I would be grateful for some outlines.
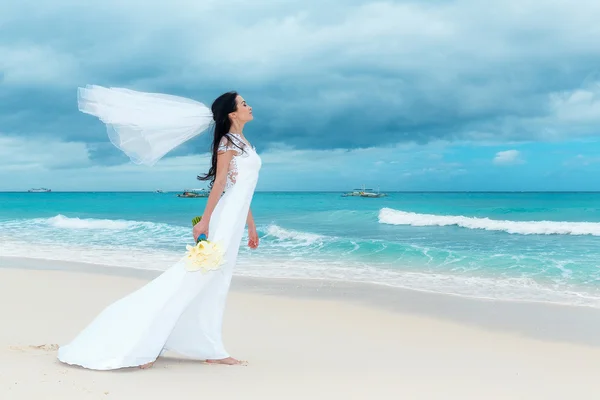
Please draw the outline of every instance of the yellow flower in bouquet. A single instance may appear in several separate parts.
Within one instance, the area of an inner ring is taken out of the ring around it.
[[[223,252],[220,245],[206,240],[199,241],[195,246],[186,245],[187,252],[185,258],[186,270],[191,271],[199,271],[206,272],[219,269],[224,262]]]
[[[202,234],[195,246],[186,245],[187,252],[185,255],[186,270],[191,271],[201,271],[204,273],[214,270],[219,269],[221,265],[225,262],[223,252],[221,247],[218,243],[214,243],[207,240],[205,235]],[[202,219],[199,215],[192,219],[192,225],[195,226]]]

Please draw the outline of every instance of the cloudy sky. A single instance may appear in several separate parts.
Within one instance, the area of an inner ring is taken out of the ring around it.
[[[58,190],[176,190],[203,185],[194,178],[208,167],[209,135],[200,136],[173,152],[152,168],[136,166],[109,143],[103,123],[77,111],[76,88],[90,83],[186,96],[208,104],[222,92],[237,89],[254,108],[255,119],[244,131],[263,159],[259,190],[346,190],[365,184],[387,190],[600,190],[600,32],[599,1],[481,0],[387,1],[335,0],[241,1],[193,0],[148,1],[3,0],[0,16],[0,190],[22,190],[42,186]]]

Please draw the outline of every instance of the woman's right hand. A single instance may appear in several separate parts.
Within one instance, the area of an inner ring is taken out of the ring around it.
[[[201,221],[194,225],[193,230],[193,235],[195,242],[197,242],[200,235],[203,234],[208,238],[208,234],[209,234],[208,230],[209,226],[209,220],[202,217]]]

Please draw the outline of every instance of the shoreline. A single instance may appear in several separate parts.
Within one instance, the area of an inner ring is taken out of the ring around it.
[[[532,291],[526,294],[515,292],[513,290],[524,290],[529,292],[530,288],[512,287],[513,292],[509,294],[503,292],[490,296],[482,295],[480,291],[484,293],[492,291],[498,286],[502,287],[508,281],[492,276],[475,276],[471,278],[478,281],[478,285],[470,283],[467,290],[453,286],[453,289],[431,287],[431,285],[424,287],[410,280],[412,276],[405,276],[406,271],[395,271],[389,276],[379,276],[374,279],[333,278],[325,275],[312,277],[298,276],[296,271],[285,276],[276,274],[258,275],[254,272],[261,270],[260,266],[250,273],[242,270],[249,267],[254,268],[254,264],[239,260],[238,272],[233,275],[239,278],[263,280],[286,280],[294,282],[322,282],[328,285],[334,284],[363,285],[435,295],[449,296],[472,300],[540,304],[600,310],[600,297],[584,292],[562,291],[553,291],[549,282],[543,282],[542,286],[536,287],[538,292]],[[31,264],[46,263],[59,269],[88,270],[100,269],[102,273],[107,273],[126,276],[132,276],[127,271],[138,271],[133,275],[153,277],[165,271],[162,266],[175,264],[181,256],[179,253],[168,254],[159,252],[154,255],[149,265],[156,266],[153,262],[159,257],[161,268],[147,268],[115,263],[105,264],[66,258],[31,258],[20,254],[0,255],[0,269],[4,260],[14,260],[26,266]],[[439,280],[467,279],[469,278],[450,275],[430,274]],[[384,283],[385,278],[395,280],[402,278],[408,278],[408,283]],[[410,274],[426,277],[430,275],[426,272],[411,272]],[[276,260],[271,264],[287,263],[288,260]],[[477,292],[473,291],[472,287],[478,287]],[[540,296],[543,291],[550,292]],[[261,258],[258,263],[265,262]],[[273,269],[273,264],[268,266]],[[302,270],[302,264],[298,267]],[[582,290],[590,289],[582,287]]]
[[[540,340],[554,341],[600,347],[600,309],[587,306],[568,305],[535,301],[484,299],[369,283],[297,278],[272,278],[234,275],[231,287],[233,292],[309,300],[313,299],[345,302],[356,305],[384,311],[430,318],[488,330],[511,333]],[[0,269],[18,269],[48,271],[59,271],[131,278],[147,281],[161,274],[163,271],[129,268],[76,262],[0,256]]]

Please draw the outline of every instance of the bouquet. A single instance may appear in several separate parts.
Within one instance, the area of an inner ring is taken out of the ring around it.
[[[185,257],[186,270],[191,271],[201,271],[204,273],[210,271],[219,269],[224,262],[223,252],[219,244],[208,241],[203,233],[198,239],[197,243],[193,246],[187,245],[186,247],[187,251]],[[192,226],[196,225],[201,219],[201,217],[196,217],[192,219]]]

